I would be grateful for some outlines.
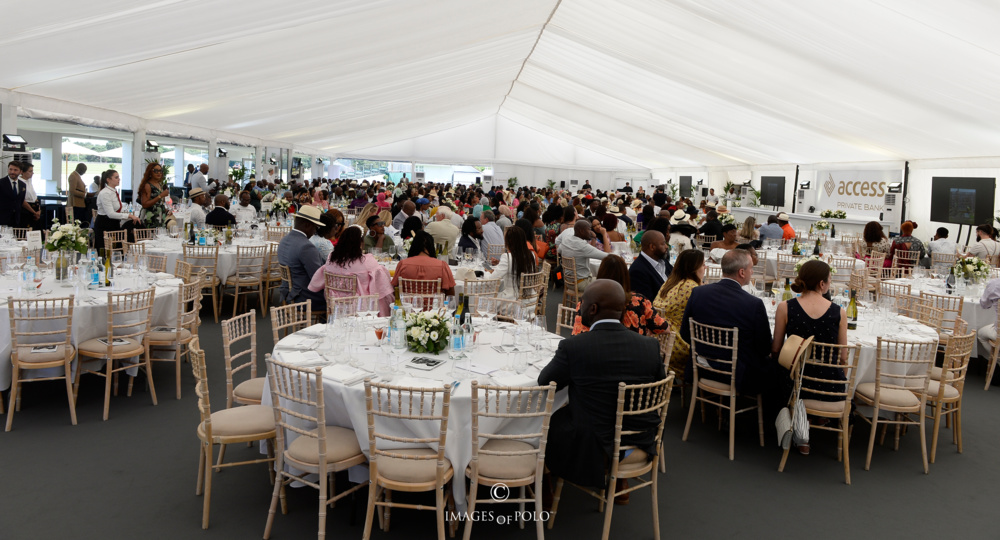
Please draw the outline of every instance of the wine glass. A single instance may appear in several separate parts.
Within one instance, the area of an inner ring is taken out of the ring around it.
[[[393,242],[388,248],[388,255],[390,259],[395,259],[395,258],[397,254],[397,246]]]
[[[358,297],[357,313],[360,318],[366,318],[373,319],[378,313],[378,306],[376,298],[368,297]]]

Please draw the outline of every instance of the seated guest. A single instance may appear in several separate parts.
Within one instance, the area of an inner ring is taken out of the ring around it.
[[[776,216],[772,215],[767,218],[767,223],[759,228],[759,237],[761,240],[776,239],[782,239],[784,234],[783,230],[779,224]]]
[[[236,226],[236,218],[228,211],[229,207],[229,201],[227,196],[223,194],[218,194],[215,198],[215,208],[206,215],[206,224],[212,226]]]
[[[665,313],[667,322],[674,328],[680,328],[685,310],[689,299],[694,288],[702,284],[705,272],[705,257],[703,252],[699,250],[687,250],[680,253],[675,263],[674,269],[657,294],[653,302],[653,307]],[[669,363],[669,367],[676,375],[678,379],[683,379],[690,354],[688,340],[689,336],[682,335],[678,332],[675,338],[674,345]]]
[[[569,386],[569,405],[556,410],[551,418],[545,457],[547,466],[553,475],[583,486],[597,488],[606,487],[606,469],[613,447],[616,402],[619,382],[628,384],[647,383],[662,380],[666,375],[657,340],[630,332],[621,322],[626,309],[626,294],[621,285],[609,280],[597,280],[584,291],[581,303],[581,321],[590,331],[560,341],[554,357],[538,376],[538,385],[555,381],[560,389]],[[626,416],[622,430],[639,431],[636,435],[623,436],[622,444],[635,445],[652,460],[658,449],[653,446],[658,419],[654,414]]]
[[[447,262],[438,259],[436,255],[434,238],[425,231],[419,231],[414,234],[407,258],[399,262],[391,282],[394,287],[398,286],[400,278],[423,280],[441,279],[442,292],[446,295],[455,295],[455,281]]]
[[[573,234],[566,237],[558,246],[558,253],[564,257],[573,257],[576,263],[577,285],[578,290],[584,290],[592,279],[589,264],[589,259],[597,259],[602,260],[612,252],[611,242],[603,228],[592,230],[591,226],[586,219],[577,220],[573,228]],[[601,234],[603,238],[603,251],[589,244],[596,234]]]
[[[831,281],[830,267],[824,262],[817,260],[809,260],[802,265],[791,288],[801,296],[778,304],[775,317],[774,337],[771,349],[773,357],[778,357],[787,335],[795,335],[804,338],[812,336],[817,343],[847,345],[847,321],[846,310],[822,296],[829,292]],[[800,398],[827,401],[838,400],[842,398],[809,391],[844,392],[843,385],[839,385],[810,381],[809,377],[846,380],[846,372],[842,369],[811,366],[805,368]],[[808,442],[797,445],[800,453],[809,454]],[[847,352],[843,351],[845,359]]]
[[[478,252],[480,248],[480,242],[483,236],[482,226],[478,218],[469,216],[463,224],[460,237],[458,243],[458,253],[462,253],[466,250],[471,250]]]
[[[760,235],[757,229],[756,220],[753,216],[747,217],[738,233],[739,243],[751,243],[760,239]]]
[[[912,236],[913,231],[917,226],[911,221],[905,221],[900,226],[900,236],[896,237],[892,243],[887,259],[893,261],[897,251],[915,251],[919,252],[918,260],[924,256],[925,252],[923,244],[921,240]],[[898,266],[903,267],[913,267],[916,263],[911,260],[900,260]],[[985,259],[989,264],[994,262],[990,259]]]
[[[328,261],[314,273],[309,284],[309,291],[323,293],[325,289],[325,273],[357,276],[358,288],[355,295],[374,295],[378,296],[379,315],[383,317],[389,316],[394,299],[394,292],[388,270],[377,262],[373,255],[362,253],[363,231],[359,226],[351,226],[343,233],[336,247],[329,255]]]
[[[667,253],[667,245],[664,235],[657,231],[649,229],[643,233],[641,243],[641,253],[636,257],[628,271],[633,291],[640,294],[644,297],[650,299],[654,298],[667,278],[672,268],[668,269],[669,262],[665,262],[663,258]]]
[[[310,242],[316,247],[322,260],[327,260],[334,247],[330,239],[332,237],[336,222],[334,216],[327,213],[320,215],[323,225],[317,228],[316,233],[310,238]]]
[[[722,227],[722,239],[714,242],[710,246],[710,250],[720,249],[728,251],[740,247],[746,249],[751,256],[754,265],[758,264],[758,257],[754,248],[749,244],[741,244],[738,240],[738,230],[736,226],[732,224],[727,224]]]
[[[483,238],[487,244],[500,245],[504,245],[504,236],[503,229],[497,223],[496,215],[490,210],[486,210],[481,213],[480,220]]]
[[[435,221],[427,225],[424,230],[433,236],[436,245],[440,245],[444,248],[446,252],[449,252],[456,242],[461,233],[460,229],[451,222],[452,212],[448,207],[439,207],[434,217]]]
[[[717,239],[722,238],[722,225],[718,218],[718,214],[716,210],[713,209],[708,211],[705,217],[705,222],[699,229],[699,233],[706,236],[711,236]]]
[[[197,188],[190,189],[190,196],[192,204],[189,216],[190,221],[196,228],[204,228],[206,224],[207,211],[204,209],[208,207],[209,197],[207,193],[201,188]]]
[[[537,259],[528,246],[523,229],[516,227],[509,227],[506,232],[504,240],[505,251],[490,271],[485,274],[484,279],[495,280],[502,280],[500,292],[497,297],[504,299],[513,300],[519,297],[521,275],[537,272]]]
[[[396,230],[401,230],[406,219],[417,214],[417,208],[414,202],[406,199],[402,204],[399,211],[394,216],[391,224]]]
[[[328,215],[333,218],[333,227],[329,234],[326,237],[330,242],[335,247],[340,236],[345,230],[345,225],[347,224],[347,220],[341,211],[335,208],[332,208],[327,211],[325,215]]]
[[[258,210],[251,204],[252,202],[251,191],[242,191],[239,197],[240,202],[235,208],[233,214],[238,223],[255,223],[257,220],[257,214]]]
[[[418,216],[411,216],[404,221],[400,234],[400,238],[404,240],[412,238],[413,235],[416,231],[423,230],[423,222]]]
[[[936,253],[948,255],[955,255],[957,252],[957,244],[948,238],[949,234],[948,228],[943,227],[939,227],[932,241],[928,243],[926,247],[927,253],[925,258],[921,260],[921,265],[926,268],[930,268],[932,259],[932,254]]]
[[[619,220],[616,216],[610,213],[606,213],[600,220],[599,225],[607,231],[609,238],[612,242],[623,242],[626,240],[624,235],[617,230]]]
[[[665,319],[656,313],[649,298],[639,292],[630,289],[631,283],[628,267],[620,256],[612,254],[604,259],[600,265],[596,279],[601,280],[610,280],[621,284],[626,294],[626,305],[624,314],[621,322],[628,328],[642,335],[655,335],[668,331],[670,327]],[[573,335],[587,331],[587,327],[582,324],[581,312],[579,306],[574,322]]]
[[[310,301],[313,312],[326,312],[326,303],[323,293],[314,292],[309,290],[310,281],[323,262],[316,248],[309,240],[315,233],[318,226],[322,226],[320,209],[307,205],[295,214],[293,228],[291,232],[283,237],[277,248],[279,263],[289,268],[291,275],[291,285],[282,281],[280,292],[282,297],[290,303]]]
[[[739,329],[737,359],[735,382],[737,391],[748,395],[769,393],[773,387],[777,363],[770,358],[771,332],[763,302],[741,288],[750,283],[754,266],[749,253],[744,250],[731,250],[722,259],[722,279],[718,282],[693,288],[682,319],[681,336],[690,337],[690,320],[713,326]],[[712,347],[698,346],[697,354],[711,358],[728,355],[730,353]],[[721,377],[704,369],[700,375],[710,379],[717,379]],[[691,370],[691,360],[689,356],[687,372]],[[719,382],[729,383],[728,379]]]
[[[983,293],[979,302],[983,309],[996,311],[998,303],[1000,300],[1000,279],[992,279],[986,285]],[[990,342],[997,339],[997,328],[995,322],[991,322],[979,329],[977,335],[981,349],[984,354],[991,354],[993,346]],[[996,321],[995,312],[990,319]]]
[[[382,249],[386,241],[385,222],[377,215],[371,215],[366,218],[365,223],[369,233],[365,235],[363,245],[365,253],[369,253],[376,249]]]
[[[794,229],[789,222],[789,218],[788,214],[784,212],[780,212],[777,216],[777,221],[778,225],[782,228],[783,233],[782,238],[785,240],[791,240],[797,237]]]
[[[867,223],[863,231],[862,238],[866,245],[865,253],[858,256],[867,256],[873,252],[879,252],[887,255],[891,247],[890,243],[884,232],[883,226],[877,221],[872,221]]]

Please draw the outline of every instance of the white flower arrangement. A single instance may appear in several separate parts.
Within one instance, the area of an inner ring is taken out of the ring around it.
[[[274,212],[286,212],[289,208],[291,203],[286,199],[284,198],[274,199],[272,210]]]
[[[448,345],[452,323],[447,317],[431,312],[421,312],[408,314],[405,320],[407,328],[407,341],[408,349],[414,352],[436,354],[445,349]]]
[[[795,274],[798,274],[802,266],[807,262],[813,260],[818,260],[825,263],[829,266],[831,274],[836,274],[837,270],[835,267],[831,266],[819,256],[815,255],[800,258],[796,263],[794,267]]]
[[[402,241],[402,247],[403,253],[408,253],[412,244],[413,239],[409,238]]]
[[[963,277],[967,279],[987,279],[990,277],[991,269],[990,265],[977,257],[959,257],[951,268],[951,273],[957,277]]]
[[[822,231],[825,230],[829,230],[830,228],[830,224],[828,221],[824,220],[820,220],[815,223],[815,228]]]
[[[731,224],[735,224],[735,218],[732,214],[728,213],[724,213],[722,214],[718,214],[718,221],[723,225]]]
[[[825,210],[820,213],[820,217],[826,218],[845,219],[847,216],[845,211],[839,210],[835,211],[831,210]]]
[[[50,252],[54,252],[63,250],[74,251],[81,253],[86,254],[88,249],[88,236],[81,227],[79,219],[71,223],[62,224],[55,222],[51,227],[48,239],[45,244],[45,249]]]

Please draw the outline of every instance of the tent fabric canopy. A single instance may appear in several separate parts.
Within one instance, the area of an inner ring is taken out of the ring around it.
[[[965,0],[943,3],[896,0],[848,0],[830,3],[765,0],[760,2],[656,0],[448,0],[414,3],[385,0],[294,0],[278,4],[262,0],[140,3],[106,0],[86,4],[49,0],[43,17],[36,17],[37,4],[7,5],[5,14],[21,23],[0,37],[0,87],[30,98],[32,110],[51,104],[62,115],[74,115],[73,106],[129,115],[178,129],[188,126],[281,143],[317,155],[446,162],[493,162],[617,170],[994,156],[1000,141],[1000,38],[994,28],[1000,17],[1000,4]],[[80,42],[80,29],[113,29],[114,42]],[[161,31],[173,21],[214,21],[200,31]]]

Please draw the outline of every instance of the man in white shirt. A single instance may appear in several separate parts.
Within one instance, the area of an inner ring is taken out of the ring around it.
[[[921,260],[921,265],[927,268],[931,268],[932,253],[956,255],[957,251],[957,247],[956,243],[948,239],[949,233],[948,229],[944,227],[939,227],[933,240],[927,244],[927,256]]]
[[[203,188],[192,188],[190,194],[193,204],[190,211],[189,221],[197,227],[205,227],[206,213],[205,209],[208,205],[208,194]]]
[[[709,194],[706,198],[706,201],[711,203],[718,204],[720,199],[716,194],[715,196],[715,191],[714,189],[710,189]]]
[[[503,232],[496,222],[496,215],[491,211],[487,210],[482,212],[480,216],[480,221],[482,225],[483,233],[483,238],[487,245],[504,245],[504,239]]]
[[[191,193],[193,193],[195,189],[199,188],[206,193],[209,191],[209,187],[206,174],[207,175],[209,168],[207,164],[201,164],[199,170],[190,176],[190,181]],[[193,196],[191,196],[192,200]]]
[[[564,257],[573,257],[576,263],[577,283],[578,290],[582,291],[593,279],[590,272],[589,259],[597,259],[602,260],[612,252],[612,245],[606,231],[598,225],[592,230],[589,222],[585,219],[576,221],[573,229],[573,235],[563,239],[558,248],[558,252]],[[604,251],[598,249],[589,243],[594,235],[601,235]]]
[[[251,196],[249,191],[242,191],[239,196],[239,203],[234,209],[233,213],[237,223],[252,222],[256,221],[257,217],[257,213],[255,208],[250,203]]]
[[[447,245],[449,250],[452,246],[456,245],[461,230],[450,221],[453,213],[448,207],[440,207],[435,215],[435,221],[429,224],[425,227],[425,231],[433,237],[436,244]]]

